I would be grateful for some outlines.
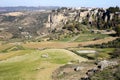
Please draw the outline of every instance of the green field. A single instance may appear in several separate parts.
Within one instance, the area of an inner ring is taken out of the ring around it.
[[[0,62],[0,80],[51,80],[51,75],[54,70],[60,66],[61,66],[71,61],[78,61],[76,60],[86,61],[87,59],[80,57],[69,51],[64,49],[47,49],[45,50],[41,50],[43,51],[37,50],[24,50],[12,51],[5,53],[1,53],[0,56],[1,61]],[[42,55],[46,55],[47,53],[48,57],[46,58],[42,57]]]
[[[67,36],[67,37],[64,37],[59,40],[54,40],[55,41],[69,42],[70,41],[70,42],[85,42],[85,41],[93,41],[93,39],[98,38],[98,39],[103,39],[110,36],[105,34],[92,34],[92,33],[82,33],[78,35],[74,35],[74,36]],[[78,36],[78,37],[77,36]],[[77,38],[76,37],[77,37]]]
[[[76,42],[80,42],[91,41],[95,38],[102,39],[106,37],[108,37],[108,35],[102,34],[93,34],[90,33],[86,34],[80,34],[80,36],[74,41]]]

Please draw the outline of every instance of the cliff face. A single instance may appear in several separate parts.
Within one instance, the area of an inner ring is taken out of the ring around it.
[[[96,9],[98,8],[94,9],[71,9],[67,8],[69,9],[63,9],[55,10],[55,11],[50,13],[48,17],[48,20],[45,25],[47,28],[50,27],[53,29],[53,28],[60,27],[59,25],[66,24],[66,22],[71,21],[76,21],[82,23],[86,21],[88,24],[91,24],[95,22],[99,22],[101,20],[105,22],[107,22],[111,21],[114,17],[115,14],[111,13],[105,9]]]
[[[56,28],[60,28],[60,25],[66,24],[65,23],[67,19],[66,15],[65,17],[64,14],[60,13],[56,14],[52,13],[53,14],[49,14],[47,23],[46,24],[47,29],[48,28],[52,28],[52,29]]]

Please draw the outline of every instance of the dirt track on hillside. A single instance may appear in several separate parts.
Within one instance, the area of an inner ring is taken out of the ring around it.
[[[98,44],[107,43],[107,42],[115,40],[115,39],[119,37],[108,37],[106,38],[93,41],[79,42],[69,42],[71,43],[67,42],[31,42],[24,44],[23,45],[23,46],[31,48],[36,48],[40,49],[47,48],[67,48],[72,47],[85,46],[92,44]]]

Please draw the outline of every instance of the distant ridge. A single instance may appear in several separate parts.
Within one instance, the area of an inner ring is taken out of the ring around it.
[[[0,12],[5,12],[18,11],[28,11],[41,10],[51,10],[59,8],[58,6],[43,6],[35,7],[29,6],[31,7],[23,6],[17,6],[15,7],[0,7]]]

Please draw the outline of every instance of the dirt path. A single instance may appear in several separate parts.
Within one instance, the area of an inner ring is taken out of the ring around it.
[[[46,48],[63,48],[74,47],[78,47],[78,45],[85,46],[92,44],[99,44],[106,43],[110,41],[112,41],[118,38],[119,37],[108,37],[106,38],[93,41],[79,42],[69,42],[71,43],[65,42],[32,42],[24,44],[23,45],[23,46],[31,48],[37,48],[41,49]]]
[[[43,66],[39,66],[44,69],[41,69],[38,73],[36,77],[36,80],[52,80],[52,76],[51,76],[53,71],[60,67],[61,66],[63,65],[53,64],[46,62],[45,62],[41,65]]]
[[[93,41],[84,42],[80,43],[84,46],[92,44],[97,44],[108,43],[110,41],[112,41],[118,38],[119,37],[108,37],[106,38]]]
[[[78,38],[79,38],[80,35],[78,35],[74,37],[69,41],[67,42],[72,42],[76,40]]]

